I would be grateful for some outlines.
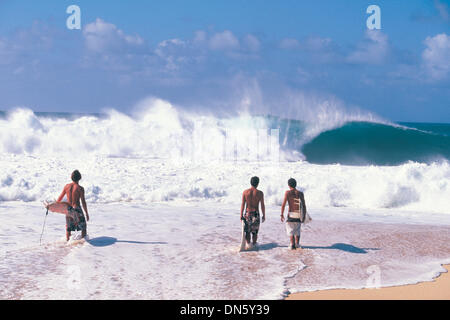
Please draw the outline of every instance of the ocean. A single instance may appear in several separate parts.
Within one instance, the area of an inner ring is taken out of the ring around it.
[[[448,244],[450,219],[450,124],[392,122],[372,117],[351,117],[341,114],[311,122],[274,116],[243,114],[224,117],[184,111],[160,100],[147,109],[128,114],[113,110],[98,114],[40,113],[24,108],[0,113],[0,251],[5,256],[0,262],[0,298],[66,298],[89,299],[116,298],[149,299],[216,298],[221,299],[281,298],[290,292],[340,287],[364,287],[367,275],[366,267],[377,264],[383,271],[384,286],[429,280],[442,271],[440,264],[450,260]],[[64,218],[56,214],[49,214],[42,245],[38,242],[45,214],[41,201],[56,199],[75,168],[80,170],[91,217],[88,243],[67,246],[64,241]],[[299,187],[304,193],[313,222],[302,237],[312,248],[303,255],[287,253],[287,239],[278,213],[290,177],[297,179]],[[268,219],[261,227],[261,251],[242,254],[235,251],[240,242],[239,210],[242,192],[255,174],[261,178],[259,189],[264,192]],[[375,234],[423,231],[424,226],[434,233],[429,240],[417,243],[428,248],[427,254],[414,252],[410,245],[390,239],[380,243],[370,237],[371,223],[385,223],[387,228],[374,227]],[[334,263],[339,277],[319,278],[319,272],[327,273],[326,264]],[[301,283],[302,270],[312,273],[311,263],[317,266],[317,272]],[[344,272],[357,264],[365,265],[350,277]],[[431,245],[431,241],[442,242],[440,249]],[[66,281],[75,274],[73,284]],[[391,249],[382,250],[389,243]]]

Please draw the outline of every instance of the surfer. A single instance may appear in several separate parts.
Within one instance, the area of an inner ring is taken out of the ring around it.
[[[263,192],[257,189],[259,182],[259,178],[255,176],[251,178],[251,188],[246,190],[243,192],[241,208],[240,215],[240,219],[244,221],[244,227],[245,239],[249,248],[256,246],[260,222],[259,205],[261,205],[262,217],[262,222],[266,221],[265,220],[265,213],[264,196]],[[246,212],[244,217],[244,208]]]
[[[290,238],[290,249],[301,248],[299,243],[300,237],[301,223],[305,222],[306,214],[306,205],[304,196],[303,192],[296,189],[297,183],[295,179],[291,178],[288,181],[289,190],[286,191],[285,194],[281,209],[281,221],[284,222],[284,213],[285,207],[287,202],[289,206],[289,210],[286,223],[286,230],[287,234]]]
[[[89,221],[89,216],[85,199],[85,192],[83,187],[79,185],[79,181],[80,181],[82,177],[79,171],[77,169],[72,173],[71,178],[73,182],[65,186],[61,194],[57,200],[57,202],[61,202],[65,195],[67,198],[67,200],[70,205],[68,209],[68,214],[66,217],[66,238],[68,242],[71,235],[71,231],[82,231],[82,237],[85,238],[87,233],[87,225],[85,220]],[[86,219],[83,214],[83,210],[81,208],[80,201],[81,201],[84,211],[86,214]]]

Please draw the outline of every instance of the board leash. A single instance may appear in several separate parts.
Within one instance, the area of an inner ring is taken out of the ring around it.
[[[47,217],[48,215],[48,209],[47,209],[45,217],[43,226],[40,238],[40,242],[39,242],[41,246],[41,242],[44,231],[45,226]]]

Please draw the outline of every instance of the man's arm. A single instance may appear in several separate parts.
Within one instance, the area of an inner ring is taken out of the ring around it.
[[[81,189],[81,194],[80,196],[82,204],[84,211],[86,214],[86,220],[89,221],[89,217],[86,201],[85,199],[85,195],[84,188]]]
[[[287,194],[286,192],[284,198],[281,208],[281,221],[284,222],[284,212],[287,200]]]
[[[261,192],[261,209],[263,214],[262,221],[263,222],[265,222],[265,211],[264,196],[263,192]]]
[[[245,191],[242,196],[242,200],[240,214],[240,218],[242,221],[243,217],[243,213],[245,208],[246,199],[245,201]]]

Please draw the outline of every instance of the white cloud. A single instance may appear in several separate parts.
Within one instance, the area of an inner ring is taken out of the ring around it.
[[[212,51],[222,51],[225,56],[234,59],[251,59],[258,58],[257,53],[260,50],[261,44],[259,40],[256,36],[249,34],[245,35],[242,39],[238,39],[231,31],[227,30],[209,35],[206,31],[195,31],[193,38],[189,39],[177,39],[179,38],[165,40],[159,43],[154,50],[155,55],[163,60],[164,70],[172,73],[176,71],[182,71],[183,68],[206,63]]]
[[[435,0],[435,6],[439,12],[440,15],[443,20],[448,22],[450,19],[450,15],[449,13],[447,4],[441,2],[437,0]]]
[[[279,44],[279,48],[287,50],[296,50],[298,54],[303,54],[303,57],[307,57],[312,62],[320,64],[326,63],[330,63],[342,60],[339,54],[339,47],[330,38],[326,38],[315,36],[310,36],[300,41],[293,38],[284,38]]]
[[[121,50],[130,47],[136,47],[142,45],[144,42],[142,38],[137,35],[127,35],[113,24],[106,22],[99,18],[94,22],[86,25],[83,29],[83,33],[85,40],[86,47],[91,51],[99,53],[111,50]]]
[[[359,44],[356,50],[347,57],[347,61],[353,63],[380,64],[384,62],[389,53],[389,44],[387,35],[378,30],[366,30],[365,41]]]
[[[157,47],[160,48],[168,48],[172,47],[185,46],[185,41],[175,38],[173,39],[171,39],[165,40],[159,43]]]
[[[210,39],[209,41],[209,45],[210,49],[215,50],[225,50],[236,49],[240,47],[239,41],[234,35],[231,31],[227,30],[223,31],[224,32],[214,34]]]
[[[246,46],[250,51],[255,52],[259,51],[261,45],[260,42],[257,37],[254,36],[250,34],[249,34],[244,38],[244,42]]]
[[[0,65],[2,64],[6,64],[10,63],[10,57],[8,47],[6,43],[6,41],[2,41],[2,39],[0,39]]]
[[[23,65],[21,66],[20,66],[14,69],[13,72],[14,75],[19,75],[23,73],[26,69]]]
[[[308,37],[307,39],[301,42],[296,39],[292,38],[285,38],[280,41],[279,47],[283,49],[303,49],[313,51],[319,51],[327,49],[331,45],[332,41],[330,38],[312,37]]]
[[[24,61],[20,61],[24,55],[29,56],[36,56],[43,55],[47,56],[51,50],[60,49],[54,46],[55,41],[54,40],[58,35],[58,33],[47,25],[39,21],[34,21],[30,28],[18,28],[15,32],[8,36],[4,37],[0,37],[0,65],[4,64],[7,65],[17,62],[21,65],[24,64],[28,64],[32,61],[29,58]]]
[[[305,43],[305,47],[310,50],[317,51],[326,49],[332,42],[333,41],[329,38],[314,37],[309,37],[306,41]]]
[[[450,36],[444,33],[437,35],[433,37],[427,37],[424,42],[426,47],[422,54],[423,63],[426,71],[431,78],[437,80],[444,78],[450,73]]]
[[[196,43],[202,43],[206,41],[207,39],[207,33],[205,31],[199,30],[201,31],[196,31],[195,34],[193,42]]]
[[[281,49],[296,49],[300,47],[300,44],[298,40],[297,39],[289,38],[284,38],[286,39],[282,39],[279,45]]]
[[[185,61],[187,57],[183,57],[180,52],[180,48],[185,48],[187,45],[185,41],[176,38],[172,39],[165,40],[159,43],[154,51],[156,55],[163,59],[166,63],[165,67],[166,71],[174,71],[179,69],[179,64]]]

